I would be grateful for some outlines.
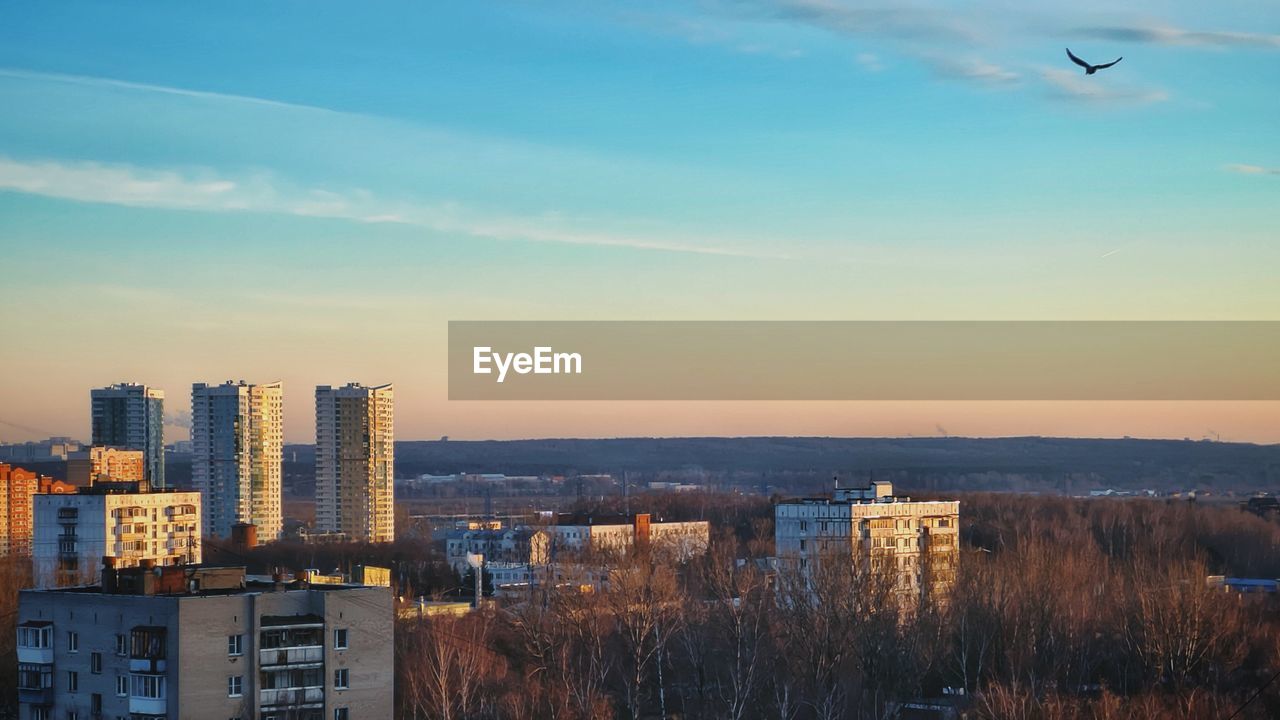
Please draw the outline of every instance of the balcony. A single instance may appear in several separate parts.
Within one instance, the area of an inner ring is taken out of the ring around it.
[[[129,712],[134,715],[163,716],[167,713],[167,700],[164,698],[148,698],[132,696],[129,699]]]
[[[18,697],[19,703],[38,705],[52,705],[54,697],[54,691],[52,687],[38,688],[20,688],[18,690]]]
[[[305,646],[282,648],[261,649],[259,664],[264,667],[269,666],[320,664],[324,659],[324,647],[319,645]]]
[[[17,658],[19,663],[26,664],[52,664],[54,661],[54,650],[51,646],[45,647],[30,647],[18,646],[17,651]]]
[[[307,687],[303,688],[265,689],[259,690],[259,703],[263,711],[275,708],[294,708],[310,706],[322,707],[324,702],[324,687]]]

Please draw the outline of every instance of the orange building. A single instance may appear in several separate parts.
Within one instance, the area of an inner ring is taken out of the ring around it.
[[[36,473],[6,464],[0,464],[0,557],[30,554],[33,534],[32,522],[33,512],[33,496],[39,489],[40,476]]]
[[[145,476],[145,455],[142,451],[100,446],[96,446],[70,454],[67,461],[67,481],[75,486],[86,487],[98,482],[107,480],[126,482],[142,481]]]

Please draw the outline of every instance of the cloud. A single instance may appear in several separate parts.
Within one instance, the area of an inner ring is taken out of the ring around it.
[[[876,54],[864,52],[858,54],[855,58],[855,62],[866,71],[874,73],[880,72],[884,69],[884,65],[881,60]]]
[[[996,64],[975,58],[960,59],[938,56],[926,56],[925,60],[937,75],[944,78],[963,81],[988,87],[1011,86],[1021,79],[1018,73]]]
[[[197,90],[93,76],[87,76],[57,73],[36,72],[12,68],[0,68],[0,77],[51,82],[98,88],[113,88],[154,93],[191,98],[312,112],[333,113],[341,112],[322,107],[243,95]]]
[[[905,40],[929,40],[974,41],[981,35],[974,26],[967,23],[954,14],[902,5],[874,8],[849,6],[834,0],[757,0],[745,4],[749,12],[774,19],[797,22],[840,34],[853,35],[874,35]]]
[[[234,179],[221,177],[206,169],[189,173],[87,162],[25,161],[0,156],[0,191],[9,191],[83,202],[136,207],[215,212],[258,212],[343,220],[369,224],[396,224],[489,239],[582,245],[721,256],[785,259],[787,255],[755,252],[730,247],[710,245],[693,238],[652,237],[598,231],[553,214],[525,217],[510,217],[469,208],[450,202],[391,202],[359,189],[347,192],[293,188],[264,174]]]
[[[1229,164],[1224,166],[1226,170],[1237,173],[1246,174],[1280,175],[1280,168],[1271,168],[1257,165],[1247,164]]]
[[[1169,99],[1168,93],[1161,89],[1112,84],[1096,78],[1088,78],[1074,71],[1054,68],[1044,68],[1041,73],[1041,78],[1049,85],[1052,95],[1061,99],[1099,105],[1140,105],[1162,102]]]
[[[1243,32],[1217,31],[1196,31],[1167,26],[1097,26],[1078,28],[1071,33],[1075,36],[1127,43],[1144,43],[1177,46],[1198,46],[1222,48],[1244,47],[1280,49],[1280,35]]]

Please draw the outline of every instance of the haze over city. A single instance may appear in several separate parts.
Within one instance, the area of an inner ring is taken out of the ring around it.
[[[1274,319],[1280,307],[1276,213],[1280,158],[1274,120],[1280,110],[1280,23],[1265,3],[1077,3],[1048,10],[981,2],[959,9],[934,1],[882,12],[811,0],[761,0],[745,3],[494,3],[456,8],[399,3],[371,15],[356,7],[236,3],[205,7],[102,3],[15,5],[0,11],[0,328],[0,421],[0,441],[88,435],[88,389],[126,380],[165,389],[174,421],[165,437],[179,440],[192,382],[283,381],[286,441],[311,441],[315,384],[395,382],[400,439],[661,435],[1122,435],[1280,442],[1278,403],[456,403],[446,401],[445,322],[458,319]],[[1064,46],[1092,61],[1126,60],[1088,79],[1064,56]]]

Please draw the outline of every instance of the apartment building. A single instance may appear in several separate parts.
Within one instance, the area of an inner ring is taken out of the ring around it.
[[[546,535],[545,545],[535,536],[533,543],[535,555],[549,556],[560,553],[581,553],[585,551],[604,554],[629,552],[635,547],[645,547],[671,554],[675,559],[683,561],[705,552],[709,544],[710,527],[707,521],[668,522],[654,519],[647,512],[627,515],[560,514],[555,517],[555,522],[539,530]]]
[[[100,480],[108,480],[132,482],[145,481],[147,476],[145,454],[142,450],[131,450],[101,446],[95,446],[70,453],[67,460],[67,482],[84,488]]]
[[[15,555],[29,555],[31,551],[33,498],[38,491],[42,477],[36,473],[6,464],[0,464],[0,558]]]
[[[137,567],[146,561],[161,566],[201,563],[201,496],[198,492],[149,491],[143,481],[139,483],[116,483],[100,482],[71,494],[44,494],[35,496],[34,511],[33,571],[36,587],[55,587],[99,582],[102,558],[112,558],[117,568]]]
[[[372,387],[351,383],[343,387],[317,386],[315,393],[316,407],[316,528],[320,534],[335,534],[347,540],[366,542],[390,542],[394,540],[394,390],[391,384]]]
[[[192,473],[193,485],[203,496],[203,532],[206,537],[230,538],[233,525],[244,523],[255,525],[258,541],[278,540],[282,531],[281,496],[283,433],[281,383],[255,384],[229,381],[220,385],[194,384],[192,388],[192,436],[193,450]]]
[[[165,487],[163,427],[164,394],[161,390],[138,384],[123,383],[91,390],[92,445],[143,451],[145,466],[145,478],[155,487]]]
[[[120,718],[135,720],[230,718],[265,720],[382,720],[393,715],[393,606],[390,588],[330,584],[314,585],[256,580],[245,575],[243,568],[169,567],[124,569],[104,568],[102,586],[54,590],[27,590],[20,593],[17,632],[19,719]]]
[[[891,482],[877,481],[860,488],[837,488],[831,498],[807,498],[783,501],[775,506],[775,547],[779,569],[805,573],[822,561],[847,559],[866,568],[894,573],[897,587],[904,595],[919,597],[922,593],[943,594],[953,585],[958,555],[959,501],[913,501],[908,497],[894,496]]]
[[[479,527],[473,528],[452,530],[445,537],[446,559],[456,572],[463,573],[469,568],[468,555],[484,555],[487,563],[501,563],[528,564],[535,559],[545,563],[545,559],[534,558],[531,554],[531,542],[535,534],[533,530],[527,527],[486,528]]]

